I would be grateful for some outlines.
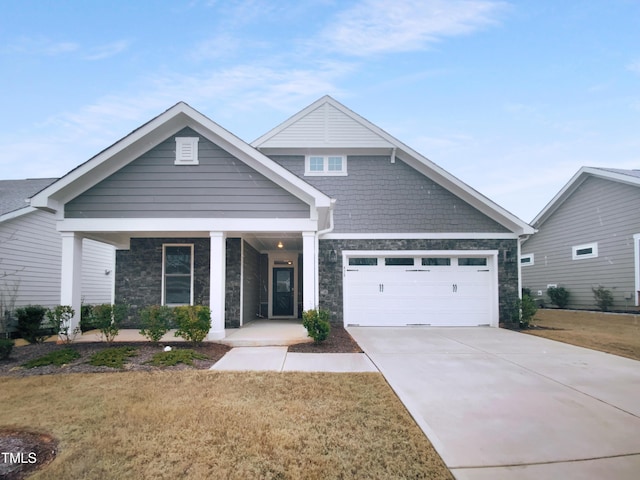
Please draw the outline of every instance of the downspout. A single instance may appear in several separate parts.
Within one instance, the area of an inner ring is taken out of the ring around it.
[[[319,308],[319,237],[324,234],[329,233],[334,230],[334,207],[337,199],[330,199],[329,216],[329,227],[325,229],[317,231],[315,237],[315,250],[316,254],[314,260],[314,277],[316,297],[314,300],[316,307]]]

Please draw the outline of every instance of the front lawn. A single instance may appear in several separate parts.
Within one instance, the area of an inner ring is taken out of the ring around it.
[[[630,358],[640,361],[640,314],[617,314],[587,311],[544,309],[539,309],[531,323],[539,329],[524,330],[525,333],[605,352]]]
[[[33,477],[39,479],[174,479],[179,478],[200,479],[223,478],[235,479],[400,478],[453,479],[450,472],[380,374],[221,372],[192,370],[179,372],[163,371],[32,376],[21,378],[3,378],[0,399],[4,414],[0,426],[42,431],[58,439],[57,458]]]

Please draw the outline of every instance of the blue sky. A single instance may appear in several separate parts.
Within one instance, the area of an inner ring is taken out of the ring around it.
[[[182,99],[249,143],[326,93],[407,144],[525,221],[530,221],[582,165],[640,169],[640,3],[636,0],[367,0],[355,1],[217,0],[53,1],[5,0],[0,21],[0,91],[3,114],[0,118],[0,179],[61,176]]]

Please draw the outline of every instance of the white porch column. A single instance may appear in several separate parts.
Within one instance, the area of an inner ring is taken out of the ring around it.
[[[62,240],[61,281],[61,287],[60,304],[72,307],[75,313],[70,325],[70,332],[80,325],[81,307],[82,267],[82,243],[83,237],[79,234],[75,232],[61,232]]]
[[[316,274],[317,257],[316,240],[316,236],[315,232],[302,232],[303,246],[303,310],[313,309],[318,307],[318,278]]]
[[[224,232],[210,232],[210,294],[211,326],[207,338],[209,340],[219,340],[225,338],[225,291],[226,283],[225,279],[226,271],[226,236]]]

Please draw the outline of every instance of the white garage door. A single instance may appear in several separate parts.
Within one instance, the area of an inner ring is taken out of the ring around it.
[[[346,252],[344,260],[344,315],[345,325],[376,326],[428,325],[435,326],[460,326],[497,325],[497,274],[495,270],[495,257],[486,253],[460,254],[454,255],[439,252],[425,252],[421,254],[402,256],[402,252],[394,252],[384,255]]]

